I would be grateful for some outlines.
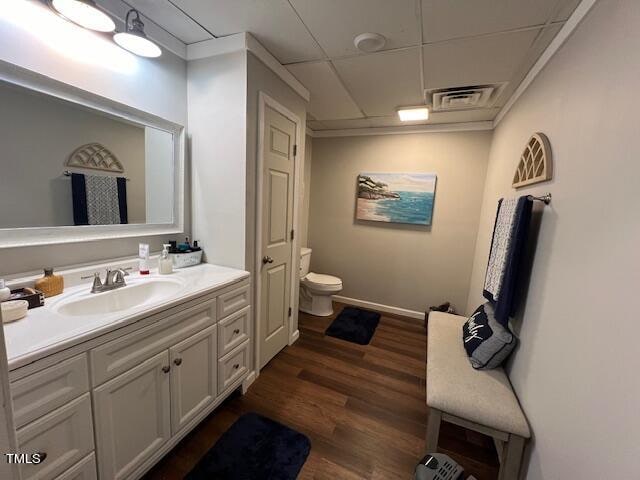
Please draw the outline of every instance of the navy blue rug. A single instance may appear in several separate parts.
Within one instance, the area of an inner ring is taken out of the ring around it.
[[[324,334],[358,344],[365,345],[369,343],[374,334],[380,319],[380,314],[378,313],[365,310],[354,307],[345,307],[342,311],[326,330]]]
[[[274,421],[255,413],[247,413],[240,417],[220,438],[185,478],[191,480],[295,480],[305,462],[311,447],[309,439],[304,435]]]

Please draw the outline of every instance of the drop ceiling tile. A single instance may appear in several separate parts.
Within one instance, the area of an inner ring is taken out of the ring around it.
[[[322,52],[301,21],[287,0],[210,0],[206,1],[198,0],[171,0],[178,6],[216,36],[224,36],[241,32],[249,32],[282,63],[289,63],[313,60],[322,58]]]
[[[536,38],[535,42],[524,57],[522,62],[511,78],[511,80],[501,93],[494,106],[503,106],[520,84],[529,71],[538,60],[542,54],[561,29],[563,24],[561,23],[556,23],[545,28],[540,35]]]
[[[315,130],[337,130],[357,128],[366,128],[371,127],[371,119],[367,118],[362,118],[358,119],[334,120],[325,121]]]
[[[375,32],[383,35],[388,39],[384,49],[390,49],[421,44],[419,24],[415,0],[321,0],[291,0],[289,1],[330,58],[360,53],[353,43],[355,36],[365,32]]]
[[[581,0],[561,0],[559,5],[558,12],[555,18],[555,21],[566,21],[569,17],[577,7],[580,4]]]
[[[550,17],[555,14],[558,0],[422,0],[423,38],[426,43],[515,29],[529,26],[545,24]],[[560,0],[564,3],[570,3],[576,0]]]
[[[495,83],[509,81],[513,75],[519,68],[541,29],[495,35],[470,39],[457,40],[423,46],[425,85],[426,89]]]
[[[353,118],[361,117],[362,113],[340,81],[328,61],[287,65],[287,69],[309,90],[311,95],[309,109],[312,115],[318,120]]]
[[[379,116],[394,115],[398,106],[414,105],[423,103],[423,97],[421,88],[419,60],[420,47],[353,57],[333,61],[335,67],[355,101],[368,116]]]
[[[145,16],[180,40],[186,44],[202,41],[213,38],[209,33],[196,22],[185,14],[168,0],[127,0],[127,3],[132,7],[138,10]]]
[[[472,122],[493,120],[501,108],[495,108],[461,111],[439,112],[432,112],[429,119],[428,123],[431,124],[458,123],[463,122]]]

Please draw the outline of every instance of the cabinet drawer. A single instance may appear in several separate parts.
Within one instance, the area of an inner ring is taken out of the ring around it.
[[[218,394],[222,393],[230,386],[248,372],[249,362],[249,342],[248,340],[243,344],[222,358],[218,360]]]
[[[216,322],[215,300],[209,300],[184,311],[161,320],[156,323],[95,348],[90,352],[92,381],[94,387],[138,365],[143,361],[166,349],[193,334],[198,332]]]
[[[92,453],[86,457],[69,469],[63,474],[56,478],[56,480],[97,480],[97,475],[95,457],[94,453]]]
[[[46,453],[45,459],[38,464],[19,464],[22,480],[48,480],[53,479],[60,475],[94,450],[94,440],[89,392],[79,398],[18,430],[17,437],[20,452],[28,454],[38,452]]]
[[[66,404],[89,390],[88,379],[88,371],[86,355],[82,354],[16,381],[11,384],[11,389],[14,405],[14,417],[16,428],[20,428],[30,422]]]
[[[245,308],[227,317],[219,323],[218,334],[218,356],[222,357],[247,340],[249,336],[249,326],[251,307],[245,307]]]
[[[234,290],[222,294],[217,297],[217,309],[218,319],[221,319],[249,305],[250,303],[250,285],[248,284]]]

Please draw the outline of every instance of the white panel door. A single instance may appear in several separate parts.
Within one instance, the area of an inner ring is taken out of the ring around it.
[[[289,331],[289,317],[292,257],[294,162],[296,124],[292,121],[268,106],[265,106],[263,147],[262,198],[262,238],[261,253],[262,257],[261,282],[261,296],[260,369],[288,343]]]
[[[118,480],[126,477],[152,455],[170,438],[170,371],[168,351],[165,350],[134,368],[104,384],[94,390],[94,413],[99,473],[101,479]]]
[[[181,342],[170,349],[171,373],[171,419],[172,433],[175,434],[179,431],[200,412],[214,401],[217,393],[217,326],[214,325]]]

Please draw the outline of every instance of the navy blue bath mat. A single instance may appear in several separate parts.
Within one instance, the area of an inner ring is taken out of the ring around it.
[[[191,480],[294,480],[304,464],[311,448],[310,441],[306,436],[270,419],[254,413],[247,413],[240,417],[220,438],[185,478]]]
[[[345,307],[342,311],[326,330],[324,334],[362,345],[368,345],[380,320],[380,313],[363,310],[355,307]]]

